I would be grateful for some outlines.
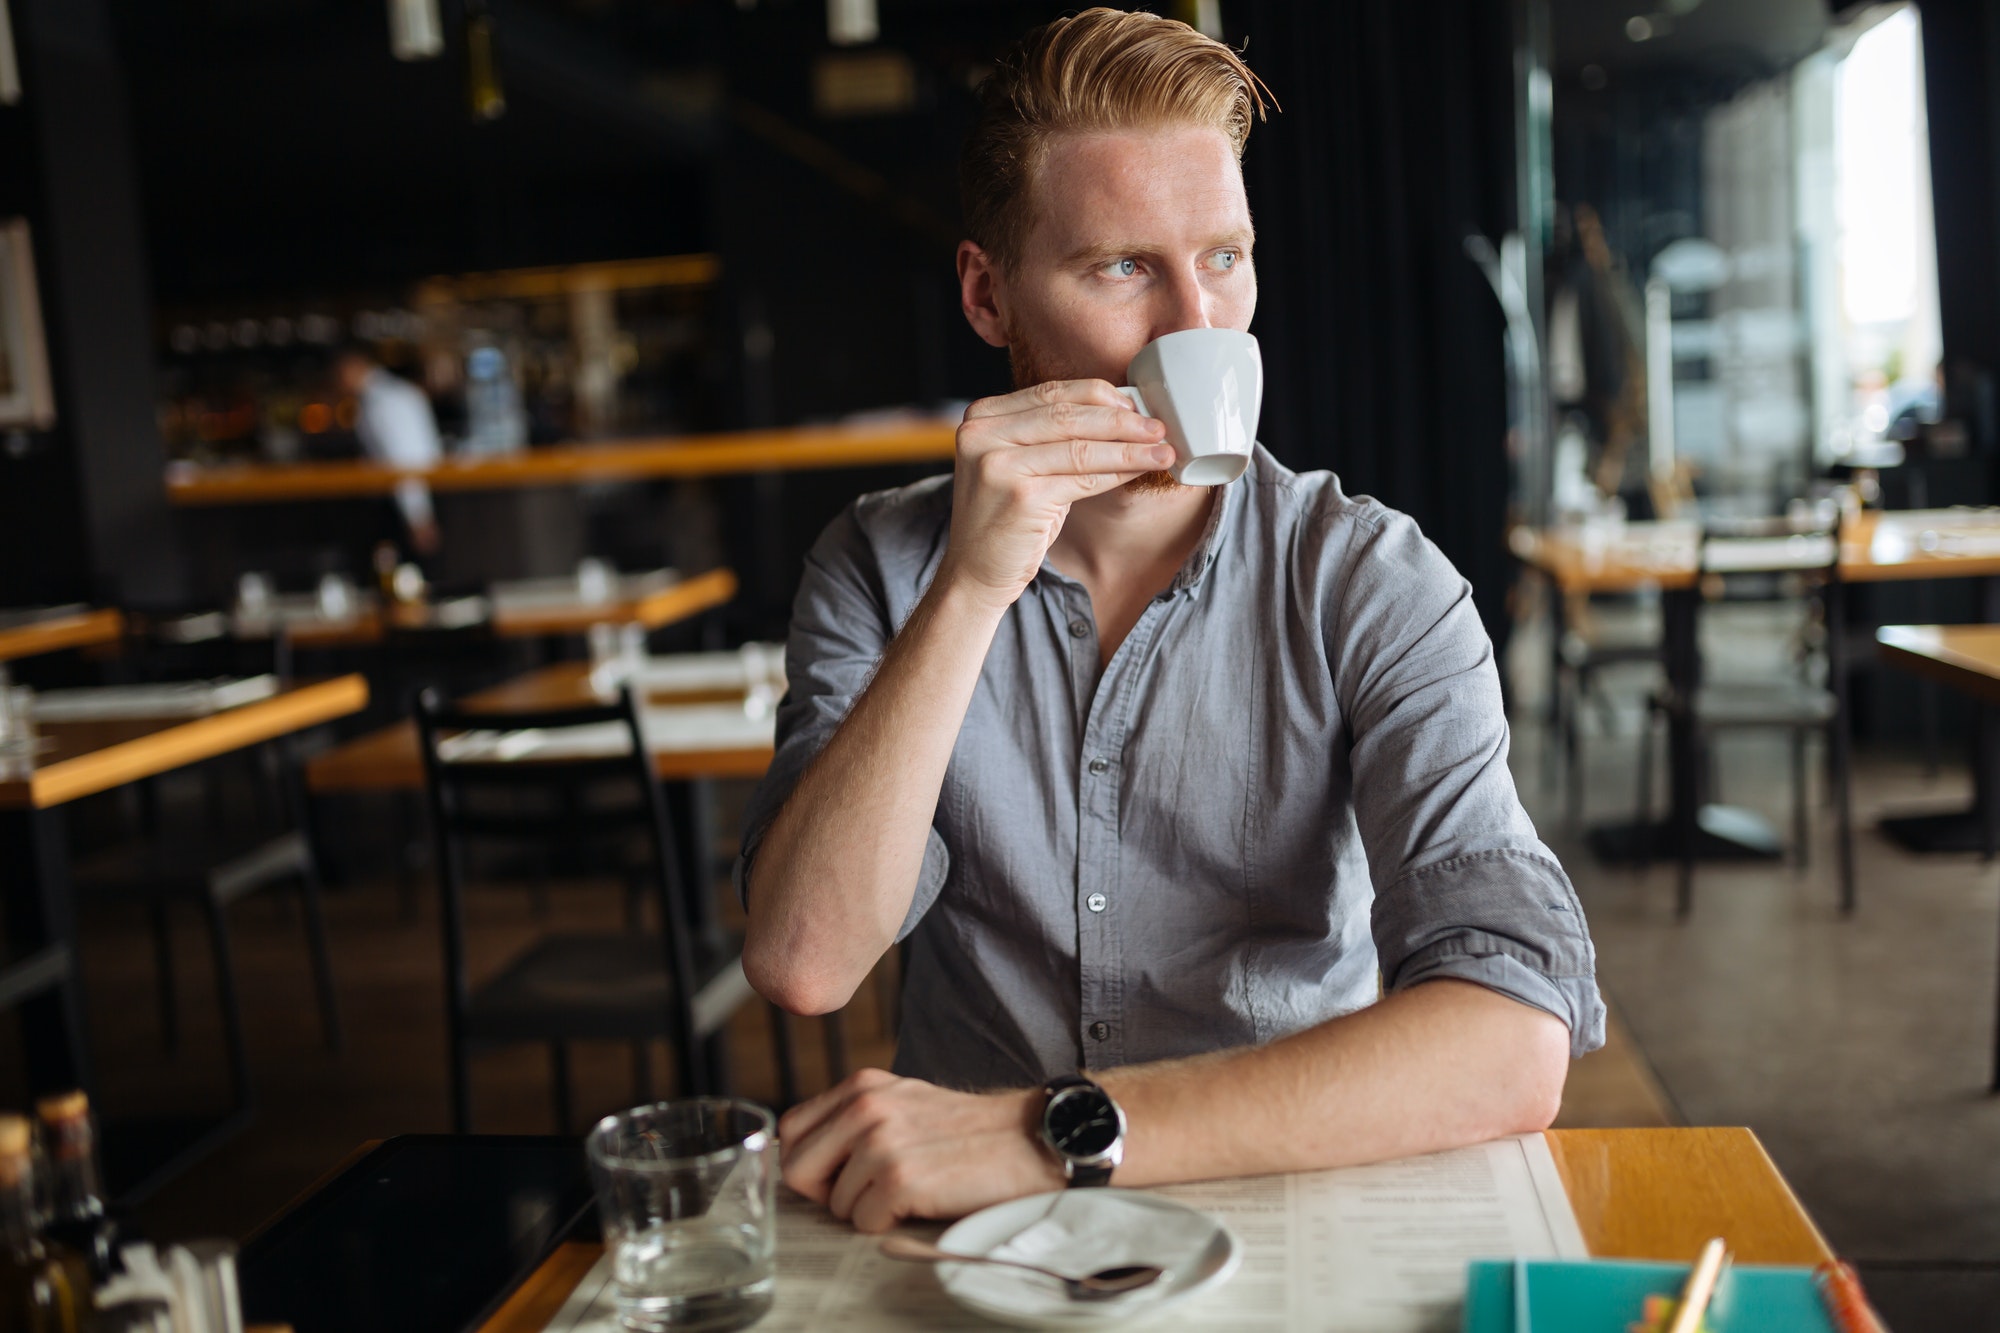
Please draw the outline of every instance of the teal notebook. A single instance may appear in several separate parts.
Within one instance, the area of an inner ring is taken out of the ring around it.
[[[1628,1325],[1638,1321],[1648,1294],[1677,1295],[1689,1272],[1688,1265],[1601,1260],[1547,1261],[1476,1261],[1469,1265],[1463,1333],[1626,1333]],[[1835,1333],[1806,1267],[1729,1266],[1724,1273],[1705,1319],[1713,1333]],[[1517,1290],[1517,1280],[1525,1279],[1525,1291]]]

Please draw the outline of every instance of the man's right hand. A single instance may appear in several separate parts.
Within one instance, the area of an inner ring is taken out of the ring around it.
[[[955,583],[1000,609],[1012,604],[1037,572],[1074,502],[1113,489],[1141,475],[1169,468],[1175,459],[1162,422],[1136,412],[1128,399],[1104,379],[1045,382],[1007,395],[974,401],[957,433],[951,537],[938,582]]]

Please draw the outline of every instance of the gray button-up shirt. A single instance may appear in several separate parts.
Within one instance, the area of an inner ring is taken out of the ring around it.
[[[1267,1042],[1370,1004],[1380,993],[1447,976],[1478,983],[1563,1019],[1577,1054],[1601,1045],[1604,1017],[1585,920],[1567,877],[1522,810],[1507,766],[1508,734],[1491,647],[1462,578],[1408,517],[1342,491],[1331,473],[1293,474],[1260,448],[1246,477],[1221,491],[1201,542],[1104,666],[1087,590],[1046,563],[1000,624],[953,752],[903,933],[910,940],[897,1071],[965,1089],[1028,1085],[1055,1074]],[[792,620],[776,757],[747,814],[746,859],[814,756],[839,726],[933,576],[948,542],[949,477],[863,497],[827,530],[808,557]]]

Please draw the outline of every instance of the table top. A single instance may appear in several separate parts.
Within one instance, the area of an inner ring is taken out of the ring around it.
[[[116,609],[57,608],[44,615],[32,612],[0,614],[0,662],[71,648],[116,641],[123,632],[123,616]]]
[[[1876,638],[1885,662],[1936,680],[1990,703],[2000,703],[2000,625],[1896,625],[1879,627]]]
[[[361,459],[284,464],[243,463],[203,468],[182,464],[169,469],[165,484],[171,503],[194,506],[387,496],[402,479],[420,479],[437,490],[484,490],[660,478],[681,478],[740,473],[950,461],[955,452],[957,423],[943,418],[908,421],[561,444],[494,457],[448,459],[428,468],[401,469]]]
[[[48,808],[356,713],[367,705],[368,691],[364,677],[351,674],[323,680],[291,683],[271,696],[195,718],[131,719],[45,723],[37,728],[45,747],[33,758],[31,770],[0,769],[0,809]]]
[[[1738,1263],[1812,1265],[1834,1256],[1751,1131],[1744,1128],[1668,1128],[1648,1129],[1550,1130],[1547,1137],[1586,1242],[1593,1257],[1686,1261],[1713,1235],[1725,1236]],[[480,1333],[540,1333],[602,1253],[601,1245],[575,1242],[561,1245],[484,1325]]]
[[[719,567],[682,579],[667,569],[621,574],[610,595],[594,599],[554,594],[574,584],[570,579],[495,584],[491,595],[449,599],[440,603],[386,604],[372,591],[358,592],[353,612],[337,618],[287,612],[282,621],[267,619],[251,623],[217,612],[184,619],[204,622],[202,638],[219,638],[232,632],[243,638],[266,638],[280,622],[293,646],[308,649],[364,647],[380,643],[390,629],[409,631],[470,629],[483,623],[497,637],[584,635],[596,624],[640,624],[650,631],[674,624],[732,601],[740,585],[734,570]]]
[[[2000,575],[2000,527],[1991,511],[1977,510],[1866,511],[1842,530],[1840,578],[1853,582],[1898,581]],[[1629,591],[1643,587],[1684,588],[1693,585],[1696,525],[1689,522],[1633,522],[1591,535],[1574,528],[1516,528],[1509,536],[1510,549],[1525,563],[1548,575],[1566,592],[1588,593]],[[1797,568],[1797,564],[1779,563],[1771,568]]]
[[[625,575],[618,594],[602,601],[573,600],[510,606],[502,589],[497,589],[493,607],[493,632],[505,636],[584,634],[596,623],[641,624],[650,630],[677,623],[709,609],[729,603],[739,588],[736,574],[722,566],[688,578],[667,580]]]
[[[306,765],[307,784],[313,793],[422,789],[425,781],[422,758],[414,722],[404,721],[373,731],[315,757]],[[589,664],[571,661],[542,668],[464,699],[467,708],[497,713],[567,707],[603,702],[592,690]],[[762,776],[772,758],[773,748],[767,746],[709,750],[661,750],[654,754],[654,768],[662,780]],[[730,702],[745,698],[744,688],[647,689],[644,702],[664,705]]]

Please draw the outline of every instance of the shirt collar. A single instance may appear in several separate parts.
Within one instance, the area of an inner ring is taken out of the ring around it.
[[[1220,494],[1212,505],[1207,524],[1201,537],[1191,552],[1170,586],[1169,593],[1187,592],[1191,596],[1197,596],[1201,586],[1220,553],[1226,539],[1237,520],[1249,476],[1247,472],[1236,481],[1219,488]]]

